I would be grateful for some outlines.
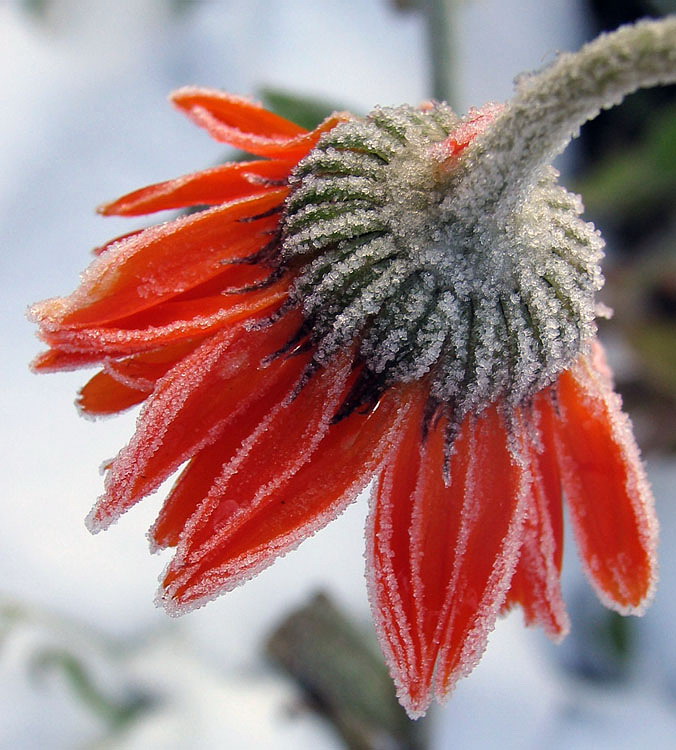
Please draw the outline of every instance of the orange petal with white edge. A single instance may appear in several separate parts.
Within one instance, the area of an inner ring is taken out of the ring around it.
[[[440,644],[434,679],[436,696],[440,699],[446,698],[458,679],[468,674],[479,661],[505,598],[517,563],[522,540],[523,519],[529,486],[528,460],[524,444],[524,427],[518,412],[509,431],[499,408],[491,404],[476,418],[470,415],[466,441],[457,446],[457,451],[464,454],[467,467],[460,496],[461,502],[453,504],[447,523],[453,534],[447,545],[444,583],[433,578],[431,560],[421,567],[422,582],[427,588],[429,601],[434,604],[444,598],[433,642]],[[429,535],[437,534],[434,518],[423,512]],[[414,554],[421,556],[425,542],[422,536]],[[454,480],[451,468],[451,490]]]
[[[82,285],[69,297],[43,302],[33,307],[31,313],[44,331],[65,327],[78,328],[106,325],[143,311],[180,294],[221,273],[225,264],[247,256],[263,247],[269,240],[268,232],[276,228],[279,217],[272,216],[253,222],[251,218],[279,208],[288,190],[278,189],[264,194],[208,210],[151,228],[120,242],[112,248],[98,256],[85,273]]]
[[[139,189],[101,206],[98,210],[104,215],[136,216],[163,210],[203,205],[214,205],[265,192],[271,183],[286,181],[295,162],[259,160],[254,162],[237,162],[225,164]]]
[[[539,432],[539,446],[529,435],[527,439],[530,462],[531,485],[527,501],[521,553],[506,602],[505,610],[517,603],[522,606],[527,625],[540,625],[554,641],[559,642],[569,631],[570,624],[563,599],[560,580],[563,549],[563,503],[560,473],[558,468],[553,430],[553,422],[555,415],[551,391],[547,390],[536,395],[531,408]]]
[[[595,362],[591,356],[582,356],[572,370],[564,372],[558,379],[557,392],[561,413],[555,424],[561,452],[561,467],[565,492],[584,567],[599,596],[606,605],[624,614],[642,614],[653,594],[657,577],[656,564],[657,521],[654,510],[654,503],[628,417],[621,411],[621,399],[612,389],[605,365]]]
[[[125,359],[106,361],[103,370],[91,378],[78,394],[77,405],[86,416],[103,416],[120,412],[145,400],[152,392],[157,381],[182,358],[194,350],[202,339],[189,339],[160,349],[132,356]]]
[[[262,391],[274,386],[281,371],[289,374],[281,396],[285,396],[293,387],[306,364],[302,357],[278,359],[267,368],[262,360],[285,344],[297,329],[299,317],[291,314],[275,326],[257,331],[249,331],[241,327],[233,330],[225,330],[208,339],[191,354],[184,358],[160,380],[140,415],[137,431],[129,444],[114,461],[106,478],[106,492],[88,516],[88,525],[92,531],[98,531],[110,525],[118,516],[155,489],[183,463],[204,447],[216,441],[231,421],[251,407]]]
[[[412,572],[410,546],[414,494],[420,479],[425,412],[427,389],[421,386],[414,395],[412,406],[403,420],[372,497],[371,507],[367,523],[367,562],[369,595],[380,642],[396,684],[398,694],[410,712],[415,714],[425,710],[430,701],[430,677],[425,667],[429,658],[426,643],[417,623],[417,610],[412,592]]]
[[[51,346],[61,351],[79,353],[87,357],[86,362],[99,362],[111,357],[122,357],[148,351],[190,339],[199,338],[225,327],[229,328],[246,320],[264,317],[270,314],[287,299],[289,282],[287,277],[268,289],[240,294],[228,294],[195,300],[168,301],[138,315],[119,321],[124,327],[59,328],[41,331],[41,338]],[[47,357],[36,362],[37,370],[53,366],[52,358]]]
[[[288,159],[298,161],[314,147],[322,134],[334,128],[337,124],[350,118],[346,113],[334,114],[310,132],[246,99],[217,91],[191,87],[187,87],[172,93],[172,101],[198,125],[206,129],[214,139],[259,156]]]
[[[424,714],[434,694],[444,698],[458,679],[472,668],[481,654],[505,596],[518,556],[528,475],[522,445],[517,453],[512,443],[521,439],[510,435],[496,407],[491,405],[477,418],[470,414],[464,421],[455,440],[450,461],[450,483],[444,476],[446,420],[437,421],[423,440],[420,459],[413,452],[414,432],[402,437],[392,461],[385,470],[371,514],[369,556],[375,572],[370,595],[383,646],[403,704],[412,717]],[[422,423],[418,421],[418,442],[422,439]],[[415,476],[407,476],[407,464]]]
[[[160,599],[171,614],[178,614],[202,605],[222,592],[229,590],[255,575],[338,515],[351,502],[379,467],[408,408],[407,387],[394,387],[385,394],[376,409],[367,414],[356,412],[323,430],[322,439],[315,445],[316,429],[308,429],[313,460],[298,461],[303,455],[284,447],[280,441],[286,431],[275,430],[260,434],[236,473],[231,473],[225,482],[216,485],[186,529],[177,553],[166,573]],[[269,449],[273,444],[283,448],[283,463],[275,468],[270,466]],[[293,403],[287,415],[294,434],[302,422],[296,422],[302,415],[293,413]],[[258,477],[242,469],[255,467],[263,473]],[[308,418],[317,407],[307,412]]]

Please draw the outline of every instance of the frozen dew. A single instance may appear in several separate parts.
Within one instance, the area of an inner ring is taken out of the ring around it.
[[[545,386],[574,361],[594,331],[594,295],[603,282],[598,264],[603,244],[593,226],[580,220],[581,200],[556,185],[557,172],[547,168],[519,206],[497,200],[489,209],[477,210],[477,201],[470,198],[466,175],[473,163],[472,141],[503,110],[493,105],[460,119],[444,104],[434,104],[421,111],[408,107],[376,109],[366,117],[341,124],[323,136],[315,150],[299,164],[291,179],[293,190],[286,204],[282,245],[287,263],[300,256],[305,261],[294,289],[318,345],[318,360],[323,363],[355,337],[360,337],[360,355],[369,371],[384,384],[416,380],[432,372],[432,396],[441,403],[453,403],[456,421],[502,396],[515,405]]]

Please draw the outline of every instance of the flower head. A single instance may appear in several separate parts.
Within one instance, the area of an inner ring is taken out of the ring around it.
[[[107,468],[106,490],[86,521],[96,533],[183,467],[150,533],[152,548],[177,547],[163,578],[158,600],[172,613],[183,613],[242,583],[338,515],[375,476],[367,534],[369,592],[379,635],[403,704],[413,716],[423,713],[435,695],[441,700],[478,661],[499,612],[520,604],[527,620],[559,639],[569,628],[559,584],[563,549],[562,496],[566,499],[588,577],[605,603],[623,613],[641,613],[654,588],[656,527],[651,497],[628,420],[623,414],[594,332],[603,240],[582,218],[581,200],[557,185],[557,173],[548,165],[584,121],[637,87],[675,80],[676,20],[634,26],[602,38],[521,84],[514,100],[504,107],[489,106],[460,118],[444,104],[374,109],[366,118],[336,113],[311,133],[245,99],[195,87],[177,91],[172,101],[214,137],[262,158],[223,165],[139,190],[101,207],[101,213],[132,216],[199,205],[200,211],[118,239],[99,249],[78,290],[68,297],[39,303],[31,311],[50,349],[34,362],[38,372],[102,364],[78,396],[81,410],[97,417],[144,403],[133,439]]]

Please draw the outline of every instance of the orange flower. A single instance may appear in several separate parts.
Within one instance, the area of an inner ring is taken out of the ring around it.
[[[589,578],[605,603],[623,613],[641,613],[655,585],[656,520],[638,452],[595,336],[595,292],[601,287],[599,233],[579,218],[580,201],[558,186],[546,164],[561,142],[560,108],[525,106],[538,91],[532,80],[507,108],[489,107],[460,119],[443,104],[377,109],[364,119],[336,113],[311,133],[245,99],[197,88],[179,90],[172,101],[210,134],[262,159],[231,163],[139,190],[101,207],[101,213],[129,216],[199,205],[199,211],[119,239],[101,248],[76,293],[32,308],[49,350],[34,363],[38,372],[103,364],[79,395],[79,407],[90,416],[112,414],[144,402],[135,436],[108,467],[105,493],[88,517],[88,528],[97,533],[183,466],[150,533],[153,548],[177,547],[162,582],[159,600],[174,615],[194,608],[249,579],[339,514],[376,477],[367,533],[368,583],[376,626],[403,704],[414,717],[424,712],[434,695],[442,699],[479,659],[498,614],[515,605],[557,640],[569,628],[560,589],[564,494]],[[618,99],[615,88],[578,99],[566,132],[575,130],[606,99]],[[507,137],[517,111],[520,136]],[[634,65],[622,51],[615,64]],[[553,68],[568,70],[566,55]]]

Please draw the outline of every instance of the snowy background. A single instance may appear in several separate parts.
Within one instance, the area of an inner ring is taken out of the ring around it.
[[[83,373],[36,378],[26,365],[40,348],[24,315],[28,303],[72,291],[93,247],[134,227],[123,220],[97,218],[92,208],[133,188],[213,164],[222,156],[220,147],[166,104],[166,94],[181,85],[196,84],[255,94],[263,85],[319,97],[362,112],[377,104],[415,103],[428,97],[424,26],[416,14],[396,12],[386,0],[115,0],[37,0],[25,3],[0,0],[0,227],[2,231],[2,371],[0,573],[0,748],[231,748],[235,750],[343,747],[331,728],[303,707],[293,685],[267,666],[260,643],[288,610],[303,604],[318,588],[328,591],[358,622],[370,623],[363,579],[363,501],[260,577],[181,621],[170,620],[152,604],[157,577],[167,561],[148,554],[144,535],[159,507],[159,496],[142,503],[106,534],[90,537],[82,521],[103,486],[97,467],[126,443],[134,426],[134,414],[94,424],[78,417],[72,404]],[[673,748],[676,735],[676,554],[675,465],[661,458],[648,462],[662,522],[661,584],[655,604],[632,633],[629,663],[621,667],[595,649],[590,634],[606,617],[580,579],[571,547],[566,584],[574,631],[564,646],[552,647],[538,632],[523,629],[519,613],[499,623],[480,667],[431,718],[433,748]],[[458,110],[509,97],[516,73],[541,67],[560,49],[576,49],[590,34],[575,0],[465,0],[457,9]],[[152,704],[118,734],[73,690],[73,670],[51,669],[45,656],[72,652],[81,657],[111,694],[149,696]]]

